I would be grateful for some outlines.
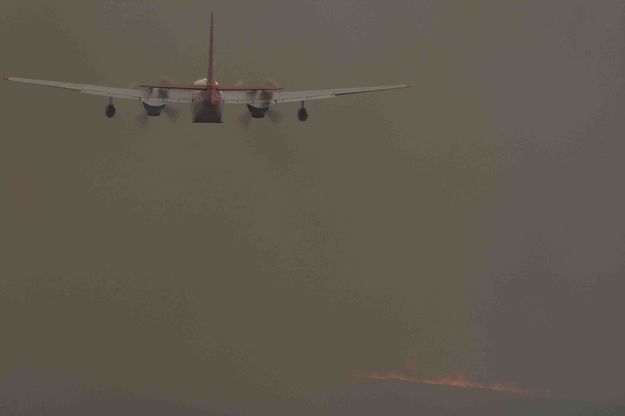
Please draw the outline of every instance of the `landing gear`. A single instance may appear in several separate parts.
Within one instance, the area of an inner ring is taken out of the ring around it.
[[[112,98],[109,98],[109,103],[106,107],[105,110],[105,114],[107,118],[112,118],[114,117],[116,113],[116,109],[112,102]]]
[[[299,121],[304,122],[308,120],[309,116],[307,109],[305,107],[305,102],[302,101],[301,106],[301,107],[298,111],[297,116],[299,120]]]

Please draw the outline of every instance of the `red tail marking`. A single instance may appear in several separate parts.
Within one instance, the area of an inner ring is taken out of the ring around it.
[[[3,80],[9,80],[10,77],[8,76],[3,76]]]
[[[208,84],[211,85],[216,83],[215,64],[214,56],[215,52],[214,47],[215,37],[214,16],[211,12],[211,26],[210,35],[209,58],[209,67],[208,80]]]
[[[205,95],[204,101],[208,104],[212,106],[218,105],[219,101],[219,95],[217,89],[216,77],[215,62],[215,34],[214,15],[215,14],[211,13],[211,26],[210,33],[209,56],[209,61],[208,80],[207,84],[208,90],[208,94]]]

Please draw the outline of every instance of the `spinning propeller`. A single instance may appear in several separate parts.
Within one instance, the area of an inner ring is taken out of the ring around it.
[[[164,105],[158,114],[163,113],[173,122],[177,121],[180,116],[180,112],[177,108],[168,105]],[[157,95],[155,96],[161,99],[165,99],[169,98],[169,89],[165,88],[146,88],[150,95],[151,96]],[[137,122],[139,126],[145,128],[146,128],[151,117],[146,110],[141,112],[137,117]],[[173,85],[174,83],[171,78],[165,75],[161,75],[160,80],[160,84],[167,85]],[[140,84],[134,80],[128,87],[134,89]]]
[[[262,118],[265,116],[275,125],[280,124],[283,119],[283,115],[279,112],[270,107],[273,100],[274,94],[274,90],[265,90],[261,89],[259,90],[250,90],[246,93],[249,98],[262,105],[259,109],[259,111],[265,110],[263,117],[255,117],[258,118]],[[243,128],[248,128],[253,117],[251,111],[247,110],[239,119],[239,125]],[[279,84],[274,80],[270,79],[265,81],[265,84],[268,88],[279,89]],[[236,88],[245,85],[244,80],[239,80],[234,85]]]

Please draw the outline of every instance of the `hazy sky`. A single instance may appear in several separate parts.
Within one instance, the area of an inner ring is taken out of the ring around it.
[[[206,77],[209,14],[214,10],[217,21],[217,71],[220,82],[276,80],[288,90],[410,83],[413,89],[310,103],[310,122],[298,123],[295,104],[276,108],[284,115],[281,125],[256,119],[244,130],[237,123],[245,108],[227,106],[224,125],[193,125],[186,105],[177,124],[161,117],[142,129],[135,122],[142,109],[137,103],[117,101],[118,117],[104,118],[105,98],[0,82],[1,141],[0,404],[3,414],[37,414],[52,401],[56,407],[94,397],[133,397],[228,414],[293,414],[358,383],[349,374],[406,370],[428,379],[465,371],[474,380],[550,390],[550,397],[625,404],[625,333],[623,329],[625,279],[624,113],[625,109],[625,4],[621,1],[407,1],[85,1],[3,0],[0,5],[0,73],[16,76],[125,87],[137,81],[158,81],[162,75],[183,83]]]

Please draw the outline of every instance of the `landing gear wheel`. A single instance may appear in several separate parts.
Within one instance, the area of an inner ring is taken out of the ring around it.
[[[301,107],[298,111],[297,116],[299,120],[299,121],[304,122],[308,120],[309,116],[308,112],[304,105],[304,102],[302,102],[302,106]]]
[[[109,99],[109,103],[106,107],[105,110],[105,114],[107,118],[112,118],[114,117],[116,113],[116,109],[112,102],[112,99]]]
[[[106,106],[105,113],[107,117],[108,118],[112,118],[115,116],[116,112],[116,108],[111,104],[110,104]]]

